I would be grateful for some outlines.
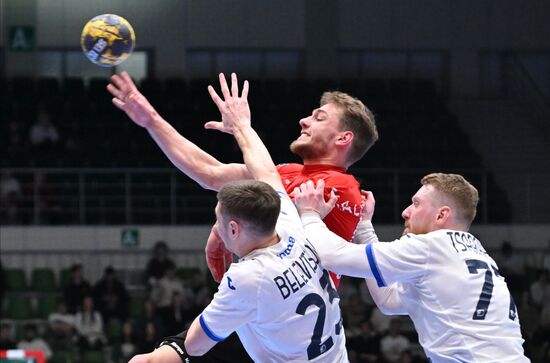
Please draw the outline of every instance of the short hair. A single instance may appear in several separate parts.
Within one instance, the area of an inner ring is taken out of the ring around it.
[[[228,183],[221,188],[217,195],[219,203],[219,210],[224,218],[236,219],[245,224],[247,229],[258,236],[269,234],[273,232],[280,212],[280,197],[271,186],[264,182],[253,180],[243,180]]]
[[[352,131],[354,135],[351,151],[348,156],[348,161],[352,164],[361,159],[365,154],[374,144],[379,138],[374,115],[360,100],[345,93],[337,91],[332,91],[328,92],[324,92],[321,98],[320,103],[321,107],[326,104],[332,103],[338,106],[343,111],[340,120],[340,126],[341,130]]]
[[[454,202],[457,208],[457,217],[468,225],[469,228],[476,215],[477,206],[479,201],[479,195],[477,189],[462,176],[457,174],[433,173],[427,175],[422,178],[421,183],[423,185],[431,185],[440,193],[449,198]]]

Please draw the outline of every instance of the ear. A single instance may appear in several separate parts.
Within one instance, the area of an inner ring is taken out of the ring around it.
[[[344,131],[338,134],[336,141],[336,145],[348,145],[352,143],[354,136],[353,132],[348,130],[349,131]]]
[[[441,225],[439,226],[446,225],[449,220],[451,217],[452,213],[452,209],[448,206],[444,206],[439,208],[436,216],[436,224]]]
[[[238,222],[234,220],[230,220],[229,223],[229,231],[231,238],[235,239],[240,233],[240,226]]]

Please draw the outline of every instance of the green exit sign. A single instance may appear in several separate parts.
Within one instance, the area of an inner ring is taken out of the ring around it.
[[[121,246],[126,247],[137,247],[139,244],[140,235],[138,229],[123,229],[121,232]]]

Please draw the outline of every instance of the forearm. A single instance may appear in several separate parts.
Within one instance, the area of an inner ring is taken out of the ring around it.
[[[365,279],[369,292],[375,303],[382,313],[386,315],[406,315],[407,313],[402,304],[399,293],[397,284],[393,284],[387,287],[378,287],[376,280],[372,279]]]
[[[338,274],[355,277],[364,278],[373,278],[373,274],[370,268],[365,250],[365,246],[353,244],[346,241],[329,230],[319,217],[318,213],[307,212],[301,213],[301,219],[310,241],[314,246],[319,255],[323,267]]]
[[[277,170],[267,149],[257,133],[251,126],[236,127],[234,131],[234,136],[242,152],[245,164],[252,175],[254,179],[266,182],[277,190],[284,190]]]
[[[352,240],[355,244],[370,244],[379,241],[371,221],[367,220],[361,220],[358,224]]]
[[[206,189],[218,190],[228,181],[244,179],[249,177],[244,166],[239,164],[224,164],[203,150],[186,138],[180,134],[166,121],[159,115],[155,113],[151,116],[154,120],[148,125],[147,130],[151,136],[174,165],[185,174]]]

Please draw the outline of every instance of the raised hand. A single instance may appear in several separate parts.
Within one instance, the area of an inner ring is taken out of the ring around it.
[[[370,191],[361,190],[361,208],[360,215],[362,220],[366,220],[371,221],[374,213],[375,207],[375,199],[373,193]]]
[[[210,121],[205,124],[205,128],[210,129],[214,129],[231,134],[236,127],[250,126],[251,114],[247,99],[249,87],[248,81],[244,82],[241,96],[239,98],[239,90],[237,77],[235,73],[231,73],[231,90],[229,90],[224,74],[220,73],[219,78],[220,86],[223,97],[221,99],[212,86],[208,86],[208,90],[212,99],[217,106],[221,114],[222,121]]]
[[[208,267],[215,281],[219,283],[222,279],[226,271],[233,260],[233,254],[228,250],[226,248],[221,238],[219,237],[214,228],[212,228],[206,244],[205,251]]]
[[[112,100],[113,104],[126,113],[133,122],[142,127],[147,128],[153,122],[154,117],[158,115],[156,111],[146,98],[141,94],[132,80],[126,71],[123,71],[120,76],[114,74],[111,78],[111,83],[107,86],[107,90],[115,97]]]
[[[332,189],[328,201],[325,201],[324,195],[325,183],[323,179],[319,179],[316,187],[310,179],[306,183],[302,183],[299,188],[297,186],[292,193],[292,196],[299,212],[301,214],[308,211],[312,211],[318,213],[322,219],[334,208],[338,199],[334,189]]]

